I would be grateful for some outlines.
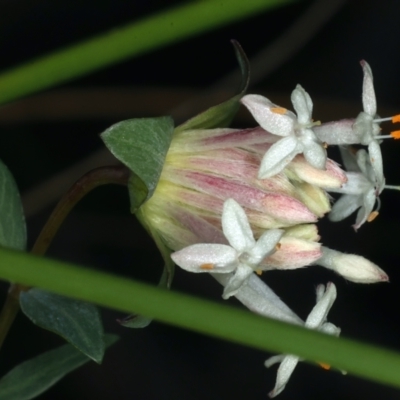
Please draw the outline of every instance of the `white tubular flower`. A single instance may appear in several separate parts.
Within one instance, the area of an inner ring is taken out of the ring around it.
[[[225,287],[222,298],[226,299],[234,295],[254,271],[266,269],[261,263],[265,257],[269,256],[277,250],[277,246],[284,232],[283,230],[277,229],[268,230],[261,235],[256,243],[249,223],[246,215],[242,207],[234,199],[227,199],[224,204],[222,216],[222,228],[225,236],[230,245],[218,244],[194,244],[172,254],[171,256],[174,262],[182,268],[190,272],[210,272],[214,274],[234,272]]]
[[[290,97],[297,116],[291,111],[274,104],[268,99],[258,95],[246,95],[240,101],[246,106],[253,116],[263,129],[275,135],[284,137],[273,144],[264,156],[258,174],[258,179],[265,179],[274,176],[283,170],[293,159],[298,154],[303,153],[308,163],[312,166],[318,169],[325,169],[326,160],[327,158],[326,151],[323,145],[315,135],[311,128],[318,123],[314,123],[311,118],[313,104],[311,99],[307,92],[298,84]]]
[[[336,298],[336,286],[332,283],[328,283],[325,291],[324,285],[319,285],[316,290],[316,304],[307,318],[304,326],[307,328],[318,330],[325,333],[337,336],[340,334],[340,328],[328,322],[326,322],[328,313]],[[268,368],[277,363],[281,363],[278,369],[276,383],[274,389],[269,394],[270,399],[281,393],[284,389],[293,371],[300,359],[299,357],[292,355],[279,355],[270,358],[265,361],[265,366]],[[326,367],[323,363],[322,367]]]
[[[326,189],[331,192],[343,193],[343,195],[337,200],[328,216],[331,221],[339,221],[347,217],[360,207],[357,214],[356,223],[352,226],[357,231],[366,221],[371,222],[378,216],[380,206],[379,195],[385,188],[399,190],[398,186],[385,185],[385,179],[381,180],[376,177],[376,171],[371,163],[370,158],[365,150],[360,150],[354,155],[348,148],[340,148],[341,153],[344,165],[348,171],[346,174],[348,179],[346,183],[340,188]],[[377,200],[379,205],[376,210],[373,209]]]
[[[360,63],[364,72],[362,95],[363,111],[359,113],[356,119],[348,119],[330,122],[313,128],[314,132],[319,139],[329,144],[345,145],[348,144],[360,144],[368,146],[368,150],[371,164],[374,171],[377,187],[384,185],[384,180],[382,156],[380,146],[380,140],[389,138],[400,139],[400,131],[392,131],[390,135],[379,135],[380,131],[379,123],[386,121],[400,122],[400,115],[396,115],[388,118],[378,118],[376,114],[377,110],[377,105],[374,88],[372,71],[368,63],[364,59]]]

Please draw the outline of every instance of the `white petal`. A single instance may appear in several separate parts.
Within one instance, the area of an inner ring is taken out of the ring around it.
[[[251,249],[256,243],[254,239],[252,231],[245,212],[241,206],[234,200],[230,198],[224,202],[222,218],[221,222],[224,234],[232,247],[240,253]]]
[[[235,272],[229,280],[225,287],[222,295],[223,299],[227,299],[232,296],[235,295],[242,286],[246,282],[249,277],[254,271],[252,268],[244,264],[239,264]]]
[[[272,398],[276,396],[281,393],[284,389],[299,360],[299,357],[289,355],[285,356],[278,369],[276,383],[274,389],[269,393],[269,397]]]
[[[368,63],[364,59],[360,63],[363,69],[364,74],[363,83],[362,102],[364,111],[373,117],[376,115],[377,108],[376,101],[375,93],[373,83],[373,78],[372,71]]]
[[[292,160],[297,154],[301,152],[302,147],[297,138],[293,136],[289,136],[278,141],[277,143],[273,144],[263,157],[258,174],[258,179],[265,179],[273,176],[277,174],[283,170]]]
[[[313,141],[309,141],[304,147],[303,154],[309,164],[315,168],[319,169],[324,170],[325,168],[327,157],[326,151],[322,144]]]
[[[298,122],[303,125],[309,124],[311,121],[311,117],[312,113],[313,105],[312,101],[308,93],[304,90],[302,86],[298,84],[294,90],[291,95],[291,99],[292,103],[297,115]]]
[[[372,189],[364,195],[363,200],[363,205],[359,211],[357,215],[356,222],[353,226],[355,230],[358,230],[367,220],[369,216],[373,210],[376,200],[376,198],[375,191]]]
[[[251,274],[247,280],[246,285],[242,285],[235,295],[235,297],[253,312],[263,316],[303,326],[304,322],[273,292],[271,288],[264,283],[256,274]],[[218,282],[224,286],[228,284],[231,274],[214,274],[210,273]]]
[[[331,211],[328,215],[330,221],[334,221],[335,222],[340,221],[352,214],[355,210],[361,206],[360,201],[361,200],[358,196],[350,195],[345,194],[338,199],[333,206]]]
[[[305,325],[308,328],[315,329],[320,327],[326,320],[327,315],[334,302],[336,298],[336,288],[333,283],[329,282],[323,295],[319,300],[310,313],[306,320]]]
[[[359,168],[361,172],[366,178],[370,178],[370,173],[369,166],[370,162],[369,160],[369,156],[366,150],[362,149],[361,149],[357,151],[356,156],[357,163]]]
[[[274,104],[268,99],[259,95],[246,95],[241,100],[241,101],[251,113],[255,119],[263,129],[273,134],[281,136],[289,136],[293,131],[294,125],[297,120],[295,116],[292,112],[287,110],[284,114],[272,111],[275,109],[285,110]]]
[[[180,267],[190,272],[194,272],[198,273],[202,272],[225,273],[231,272],[235,270],[238,264],[238,253],[230,246],[219,244],[194,244],[171,254],[172,260]]]
[[[356,156],[355,155],[348,146],[339,146],[339,148],[343,164],[347,172],[360,172],[360,169],[358,165]]]
[[[383,173],[383,164],[381,151],[380,146],[376,140],[372,140],[368,147],[371,164],[374,171],[375,178],[378,191],[380,194],[384,187],[384,181],[385,181]]]
[[[250,250],[249,255],[249,260],[253,265],[257,265],[266,257],[276,251],[276,247],[279,241],[284,233],[284,231],[279,229],[272,229],[264,232],[258,240],[254,247]]]

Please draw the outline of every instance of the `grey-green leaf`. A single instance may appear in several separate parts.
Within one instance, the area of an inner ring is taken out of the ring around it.
[[[29,400],[34,398],[42,393],[52,386],[68,373],[91,360],[68,343],[56,349],[44,353],[36,357],[26,361],[15,367],[0,379],[0,400]],[[118,337],[115,335],[105,335],[104,338],[107,348],[117,341]]]
[[[232,40],[236,56],[240,66],[242,75],[241,85],[240,86],[237,95],[226,101],[203,112],[192,118],[176,128],[175,131],[179,132],[187,130],[202,129],[209,129],[225,127],[229,125],[237,112],[240,105],[239,101],[242,98],[246,91],[250,80],[250,69],[249,62],[242,48],[238,42],[234,40]]]
[[[114,156],[130,169],[133,173],[129,183],[129,189],[131,200],[131,209],[134,214],[141,204],[152,196],[158,182],[164,163],[165,158],[171,141],[174,128],[174,124],[171,117],[160,117],[158,118],[147,118],[126,120],[113,125],[101,134],[102,140]]]
[[[101,363],[105,349],[103,329],[102,323],[98,309],[94,305],[55,294],[36,288],[32,288],[26,292],[22,292],[20,296],[20,302],[21,308],[25,315],[34,323],[43,328],[56,333],[60,335],[79,350],[98,363]]]
[[[6,166],[0,161],[0,246],[7,247],[18,250],[26,250],[26,228],[24,215],[18,189],[12,175]]]

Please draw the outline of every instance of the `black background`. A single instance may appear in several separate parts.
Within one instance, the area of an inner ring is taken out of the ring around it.
[[[179,103],[173,94],[182,93],[178,98],[188,100],[237,68],[229,40],[233,38],[240,42],[250,58],[283,35],[314,2],[299,1],[274,10],[152,52],[51,89],[46,94],[75,93],[72,101],[61,96],[59,101],[48,105],[41,96],[31,97],[38,109],[36,114],[4,107],[0,111],[0,156],[13,173],[23,196],[43,182],[102,147],[98,134],[120,119],[164,114]],[[39,398],[44,399],[215,399],[240,398],[263,399],[274,386],[276,369],[266,370],[262,363],[269,355],[258,351],[156,323],[143,330],[124,329],[115,322],[121,313],[103,309],[106,330],[120,334],[121,341],[107,352],[102,367],[90,363],[72,373]],[[353,0],[347,2],[304,44],[248,91],[262,94],[283,105],[290,106],[289,95],[298,82],[310,93],[315,105],[313,116],[318,119],[353,117],[361,110],[361,58],[369,61],[374,74],[379,114],[385,116],[398,110],[400,81],[398,62],[400,45],[398,26],[400,3],[396,1]],[[263,279],[304,319],[314,305],[314,287],[331,279],[338,287],[338,298],[329,315],[329,320],[342,328],[342,335],[394,349],[400,350],[399,279],[399,193],[386,191],[381,195],[383,206],[378,220],[364,226],[355,234],[351,227],[355,216],[335,225],[324,220],[319,225],[323,243],[332,248],[365,256],[375,262],[390,275],[390,284],[360,285],[349,283],[319,266],[289,272],[278,271],[265,274]],[[65,223],[48,252],[49,256],[155,283],[160,275],[162,262],[151,241],[130,214],[126,190],[119,187],[98,188],[80,203]],[[165,8],[166,1],[90,1],[0,0],[0,71],[30,59]],[[397,390],[334,371],[328,372],[303,362],[296,369],[280,399],[338,398],[395,399],[400,396]],[[32,325],[23,315],[19,315],[0,354],[0,375],[22,361],[61,343],[59,338]],[[177,271],[173,289],[220,301],[221,288],[211,278]],[[391,184],[399,183],[399,142],[382,143],[386,181]],[[27,220],[30,247],[54,206],[52,202],[39,211],[31,213]],[[89,114],[79,108],[79,91],[85,93],[94,88],[100,89],[102,102]],[[235,126],[251,126],[255,124],[243,109],[237,119]],[[165,95],[144,101],[138,94],[151,90]],[[136,103],[123,102],[117,93],[136,94]],[[65,103],[76,105],[71,113],[65,113]],[[7,284],[0,285],[2,298],[6,295]],[[114,110],[103,114],[102,107]],[[46,118],[47,112],[58,117]],[[109,89],[117,89],[108,97]],[[318,12],[313,18],[323,18]]]

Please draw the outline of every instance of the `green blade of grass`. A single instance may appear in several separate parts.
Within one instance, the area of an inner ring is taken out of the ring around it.
[[[400,388],[400,354],[396,352],[347,339],[333,337],[314,331],[258,316],[240,309],[165,290],[145,284],[69,264],[6,249],[0,249],[0,278],[38,287],[64,295],[92,302],[96,304],[130,313],[135,312],[174,325],[263,350],[284,353],[295,354],[306,359],[326,363],[359,376]]]
[[[4,72],[0,76],[0,104],[4,103],[86,74],[104,67],[157,48],[230,23],[287,3],[293,0],[254,0],[250,1],[236,0],[203,0],[188,3],[176,8],[168,9],[140,20],[64,49]]]

